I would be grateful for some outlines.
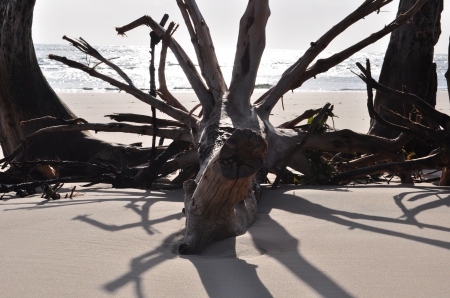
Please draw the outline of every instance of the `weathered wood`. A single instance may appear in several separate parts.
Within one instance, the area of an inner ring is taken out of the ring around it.
[[[189,182],[185,184],[186,195],[185,200],[186,222],[186,229],[185,236],[179,248],[181,254],[199,253],[204,247],[213,242],[243,233],[254,220],[256,212],[256,199],[251,191],[252,181],[258,171],[263,165],[267,149],[267,143],[259,134],[249,129],[236,129],[235,131],[209,162],[194,191],[193,182]]]
[[[286,157],[282,167],[281,168],[272,186],[272,190],[277,188],[281,178],[284,174],[286,168],[291,161],[295,154],[301,150],[305,145],[310,137],[315,131],[317,127],[320,123],[325,115],[325,114],[329,109],[331,105],[330,103],[325,104],[325,105],[314,119],[311,124],[306,134],[300,143],[294,148],[291,151]]]
[[[449,96],[449,101],[450,99],[450,39],[449,37],[449,41],[448,58],[448,68],[446,74],[445,72],[445,76],[447,83],[447,88]]]
[[[134,96],[145,103],[150,105],[172,117],[184,123],[196,123],[197,119],[184,111],[178,109],[168,104],[163,101],[159,100],[152,96],[131,85],[126,84],[118,81],[110,77],[100,73],[94,69],[72,60],[62,57],[55,55],[49,55],[49,59],[55,60],[60,62],[73,68],[79,69],[87,73],[91,76],[101,79],[120,89],[125,91],[130,94]]]
[[[379,164],[368,167],[352,170],[335,175],[329,182],[332,184],[347,183],[349,180],[364,176],[387,172],[395,174],[400,172],[404,172],[406,171],[411,172],[420,170],[425,169],[429,169],[440,168],[447,164],[448,164],[448,156],[442,153],[440,153],[421,158],[415,159],[413,160],[396,162]]]
[[[49,116],[61,119],[73,119],[77,118],[74,114],[61,100],[51,88],[40,70],[34,49],[31,30],[35,0],[18,0],[16,1],[0,1],[0,143],[5,156],[10,155],[27,135],[37,130],[54,124],[53,120],[35,122],[25,126],[20,125],[21,121]],[[87,132],[78,132],[58,134],[46,137],[32,144],[28,149],[30,158],[36,157],[53,159],[57,156],[63,159],[73,158],[82,161],[87,161],[98,152],[111,149],[110,145],[95,139]]]
[[[414,94],[423,99],[431,106],[434,107],[436,103],[437,77],[433,61],[434,57],[434,47],[438,40],[441,32],[440,22],[441,14],[443,7],[443,0],[435,0],[427,3],[417,12],[412,21],[392,33],[383,64],[379,79],[379,83],[390,88],[397,90],[404,90],[403,86],[407,87],[409,93]],[[392,100],[392,96],[384,92],[377,92],[374,104],[376,110],[381,113],[380,106],[385,106],[394,111],[402,115],[407,117],[411,110],[411,106],[399,101]],[[391,129],[386,129],[372,119],[369,133],[390,138],[398,136],[399,132]],[[415,0],[401,0],[399,4],[398,15],[400,16],[418,2]],[[395,122],[388,118],[384,118],[389,121]]]
[[[147,124],[152,124],[153,122],[153,117],[144,115],[140,115],[131,113],[114,113],[116,114],[106,115],[104,116],[108,117],[112,120],[119,122],[129,122]],[[186,125],[177,121],[156,118],[156,123],[158,127],[163,126],[168,126],[181,127],[185,128],[187,126]]]
[[[296,118],[292,120],[286,122],[278,126],[278,128],[285,128],[285,129],[289,128],[293,128],[298,124],[304,120],[306,120],[312,117],[318,113],[321,109],[312,109],[305,111],[305,112]]]
[[[370,1],[365,1],[362,5],[327,32],[315,42],[311,42],[311,46],[299,60],[285,71],[281,78],[268,95],[262,100],[258,108],[261,112],[265,112],[268,119],[272,109],[282,96],[288,91],[298,87],[303,82],[299,81],[305,74],[308,67],[329,44],[332,41],[345,30],[356,22],[362,19],[371,13],[377,11],[382,7],[393,1],[391,0],[374,0]],[[364,44],[368,45],[367,41],[374,42],[400,26],[408,22],[414,15],[428,0],[418,0],[412,8],[405,13],[399,16],[390,24],[386,28],[382,30],[383,34],[374,35],[358,44],[346,52],[347,55],[353,51],[357,51]],[[341,62],[340,59],[326,66],[334,66]],[[341,59],[345,56],[341,55]]]
[[[158,69],[159,88],[157,91],[158,95],[164,100],[173,106],[183,111],[188,112],[188,111],[173,95],[168,89],[166,84],[165,71],[167,52],[170,41],[170,38],[176,29],[173,21],[169,26],[162,38],[162,44],[160,57],[160,61]]]
[[[121,34],[140,25],[147,25],[167,43],[179,61],[198,97],[205,113],[197,118],[186,112],[152,98],[148,98],[128,85],[116,81],[76,62],[57,58],[64,63],[106,81],[159,108],[186,126],[180,139],[191,143],[192,147],[176,156],[155,171],[160,175],[166,175],[187,165],[198,165],[199,170],[195,179],[184,182],[186,226],[183,241],[179,247],[179,253],[199,253],[207,245],[218,240],[243,233],[254,220],[260,191],[259,185],[269,171],[276,173],[280,171],[284,160],[307,135],[304,130],[293,127],[298,119],[278,128],[274,127],[269,120],[270,111],[283,94],[295,86],[308,72],[307,68],[328,45],[332,40],[357,21],[394,0],[367,0],[351,14],[314,43],[302,58],[285,72],[279,83],[265,94],[256,106],[250,106],[250,96],[253,91],[255,78],[265,43],[265,28],[270,12],[267,0],[249,0],[247,9],[241,21],[232,82],[228,92],[218,65],[209,30],[194,0],[177,0],[196,50],[199,65],[203,76],[210,90],[205,87],[192,62],[171,36],[171,30],[166,31],[148,16],[143,17],[128,25],[116,30]],[[399,162],[405,158],[400,152],[405,140],[404,135],[395,139],[386,139],[381,137],[354,133],[350,129],[320,134],[309,134],[310,138],[289,162],[289,166],[311,178],[317,175],[317,164],[321,161],[310,160],[307,150],[350,153],[359,152],[371,154],[373,159]],[[419,0],[413,8],[378,33],[343,51],[335,57],[337,61],[393,30],[410,19],[427,0]],[[338,62],[329,60],[313,69],[309,69],[309,74]],[[329,182],[329,176],[318,174],[318,182]],[[173,154],[171,147],[161,157],[161,162]],[[182,132],[179,127],[170,130]],[[188,172],[191,177],[195,172]],[[160,73],[165,74],[162,67]]]
[[[450,167],[447,166],[442,168],[442,172],[440,178],[440,186],[450,186]]]
[[[113,132],[121,132],[145,135],[153,135],[154,133],[153,127],[149,125],[143,126],[135,126],[127,124],[109,123],[111,124],[93,123],[89,123],[87,124],[61,125],[44,128],[36,131],[30,134],[24,138],[28,143],[36,139],[49,134],[63,132],[83,131],[90,130],[98,132],[98,131]],[[157,131],[157,136],[170,139],[178,139],[190,142],[191,138],[190,134],[186,132],[186,130],[179,128],[162,128]],[[15,157],[22,151],[23,146],[22,142],[11,154],[0,160],[0,163],[11,161]]]
[[[193,89],[200,101],[204,107],[204,111],[207,107],[211,110],[214,105],[214,98],[210,91],[208,90],[197,71],[196,67],[189,57],[173,37],[170,37],[169,47],[175,56]],[[165,34],[165,30],[149,16],[143,16],[135,21],[122,27],[117,27],[116,30],[119,35],[124,35],[128,31],[142,25],[147,25],[157,34],[161,37]]]
[[[250,105],[250,98],[254,89],[256,78],[260,63],[265,47],[266,41],[265,30],[270,13],[268,0],[260,0],[258,1],[249,1],[247,8],[240,21],[239,33],[231,81],[230,88],[230,94],[228,97],[229,102],[237,107],[237,110],[247,110]]]
[[[191,36],[192,42],[198,43],[194,47],[197,55],[197,59],[202,75],[205,80],[207,85],[212,93],[215,100],[216,101],[220,100],[224,94],[228,91],[228,89],[215,53],[214,45],[211,37],[209,28],[197,5],[196,0],[184,0],[184,5],[195,29],[195,37]],[[190,29],[189,33],[193,33]]]

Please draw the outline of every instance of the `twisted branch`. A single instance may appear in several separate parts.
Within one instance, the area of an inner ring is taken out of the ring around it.
[[[300,78],[304,76],[308,66],[328,45],[333,40],[350,26],[362,19],[371,13],[377,11],[382,7],[393,1],[391,0],[366,0],[361,6],[317,40],[316,42],[312,42],[311,46],[301,58],[293,65],[287,69],[278,83],[274,87],[272,91],[262,100],[262,104],[257,109],[268,117],[271,111],[280,98],[288,91],[295,88],[305,81],[307,77]],[[361,47],[369,44],[377,40],[396,29],[402,24],[407,23],[414,15],[428,0],[419,0],[409,11],[396,18],[392,23],[388,25],[386,31],[384,29],[343,52],[341,54],[340,58],[327,66],[331,65],[331,67],[339,63],[343,57],[361,49]],[[321,68],[325,71],[326,67]]]

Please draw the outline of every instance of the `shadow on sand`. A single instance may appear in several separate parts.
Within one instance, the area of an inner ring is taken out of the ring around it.
[[[267,198],[262,198],[257,221],[248,231],[254,244],[251,257],[239,256],[236,247],[236,239],[228,239],[215,244],[206,250],[204,254],[197,256],[179,256],[174,253],[176,245],[180,239],[181,231],[177,231],[165,238],[157,248],[131,259],[129,269],[103,286],[104,291],[114,293],[130,283],[134,285],[136,297],[151,297],[151,293],[145,293],[143,285],[145,283],[143,275],[158,265],[172,259],[181,258],[189,261],[194,265],[209,296],[214,297],[272,297],[270,291],[258,276],[257,265],[251,264],[252,258],[262,254],[266,255],[283,266],[305,283],[319,295],[325,297],[352,297],[349,292],[302,256],[300,239],[293,236],[271,216],[271,211],[276,209],[291,213],[322,220],[333,224],[417,242],[450,250],[450,242],[422,237],[370,225],[370,222],[384,222],[396,225],[408,225],[446,232],[450,232],[450,228],[419,222],[415,217],[420,213],[443,206],[450,206],[450,189],[418,187],[392,197],[393,201],[404,214],[400,219],[334,209],[286,192],[286,188],[271,193],[267,190]],[[132,209],[140,219],[134,223],[119,226],[105,224],[87,216],[78,216],[73,220],[79,220],[106,231],[113,232],[133,228],[141,227],[150,235],[154,234],[151,227],[154,224],[181,218],[181,212],[156,220],[150,220],[150,211],[152,206],[159,201],[173,200],[181,203],[182,191],[168,196],[162,195],[148,199],[144,193],[141,198],[135,199],[137,193],[133,193],[134,199],[119,198],[114,200],[124,201],[126,207]],[[76,204],[102,203],[97,200],[77,200]],[[416,207],[409,209],[405,206],[405,202],[416,202]],[[26,208],[52,208],[57,206],[35,206]],[[427,199],[423,204],[417,204],[417,201]],[[140,206],[135,203],[141,201],[145,203]],[[275,247],[278,249],[264,249],[268,247]],[[364,220],[364,224],[356,220]],[[302,191],[297,189],[297,194]]]

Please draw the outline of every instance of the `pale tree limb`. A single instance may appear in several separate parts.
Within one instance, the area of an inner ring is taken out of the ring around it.
[[[356,22],[362,19],[371,13],[377,11],[382,7],[393,1],[391,0],[371,0],[373,1],[366,0],[361,6],[317,40],[316,42],[311,43],[311,46],[301,58],[285,72],[280,80],[258,108],[259,111],[268,117],[272,109],[281,97],[295,86],[295,82],[304,74],[310,64],[327,46],[333,40],[350,26]],[[418,0],[414,6],[407,12],[397,18],[394,22],[401,21],[408,22],[414,15],[428,0]]]
[[[114,120],[118,122],[129,122],[147,124],[152,124],[153,122],[153,117],[144,115],[141,115],[129,113],[114,113],[116,114],[106,115],[104,117],[108,117],[112,120]],[[179,127],[184,127],[182,128],[188,127],[184,124],[176,121],[163,119],[158,119],[157,117],[156,122],[157,126],[159,127],[163,126],[164,127],[170,126]]]
[[[169,47],[175,56],[194,91],[205,109],[209,106],[211,110],[214,105],[214,99],[212,95],[205,85],[191,60],[182,48],[172,36],[170,39]],[[158,36],[162,37],[166,30],[163,28],[149,16],[143,16],[135,21],[122,27],[117,27],[116,30],[119,35],[123,35],[127,32],[137,27],[144,25],[149,26]]]
[[[192,24],[195,29],[195,37],[191,35],[191,40],[198,43],[198,45],[194,45],[202,75],[205,80],[207,85],[212,93],[215,100],[217,101],[222,99],[222,95],[229,91],[220,68],[208,26],[199,9],[195,0],[184,0],[184,6],[192,22]],[[187,24],[189,33],[192,34],[194,31],[189,29],[189,25]],[[183,10],[183,5],[179,5],[181,10]],[[185,17],[184,14],[185,22],[188,23]]]
[[[155,69],[155,51],[156,45],[162,40],[154,31],[150,31],[150,64],[149,68],[150,80],[150,85],[149,94],[156,98],[157,96],[156,90]],[[156,121],[156,108],[153,106],[151,106],[152,117],[153,119],[152,123],[154,130],[152,138],[152,144],[150,156],[150,162],[152,162],[156,156],[156,135],[158,127]],[[164,27],[170,15],[165,14],[161,20],[159,24],[162,27]]]
[[[249,1],[247,8],[240,21],[239,33],[230,88],[230,94],[227,99],[240,110],[247,109],[250,105],[250,98],[253,92],[257,74],[262,56],[265,48],[266,40],[266,36],[265,31],[268,19],[270,15],[269,0],[257,0],[255,1]]]
[[[149,125],[141,126],[137,126],[121,123],[110,123],[108,124],[92,123],[86,124],[64,125],[43,128],[32,133],[27,136],[22,144],[17,147],[12,154],[0,160],[0,164],[6,161],[6,162],[10,161],[22,151],[23,145],[25,143],[29,143],[37,138],[51,133],[60,132],[80,131],[91,130],[96,132],[100,131],[109,132],[120,132],[144,135],[153,135],[154,131],[153,127]],[[189,142],[191,141],[191,136],[185,129],[172,127],[170,128],[161,128],[157,130],[157,136],[168,139],[177,139]]]
[[[322,110],[320,109],[312,109],[305,111],[305,112],[296,118],[290,121],[284,123],[278,126],[278,128],[282,128],[286,129],[293,128],[298,124],[304,120],[308,119],[312,117]]]
[[[381,154],[394,160],[398,158],[398,153],[402,148],[404,144],[404,138],[398,137],[395,139],[388,139],[372,135],[363,134],[357,133],[347,129],[325,133],[322,135],[312,134],[309,141],[305,144],[304,149],[317,150],[329,152],[342,152],[346,153],[361,152],[373,154]]]
[[[90,76],[98,78],[104,81],[109,83],[114,86],[119,88],[134,96],[140,100],[154,107],[164,113],[184,123],[196,123],[197,119],[191,115],[168,104],[162,101],[157,99],[149,94],[144,92],[137,88],[133,86],[125,84],[116,80],[82,64],[66,58],[54,55],[49,55],[49,59],[55,60],[60,62],[70,67],[78,69],[83,71],[89,74]]]
[[[20,126],[22,126],[35,122],[43,121],[48,120],[53,120],[53,121],[65,124],[73,124],[88,123],[85,119],[81,118],[77,118],[68,120],[51,116],[46,116],[38,118],[22,121],[20,122]]]
[[[172,21],[162,38],[162,45],[161,50],[159,67],[158,68],[159,88],[157,91],[159,96],[164,100],[173,106],[183,111],[188,112],[188,111],[172,94],[168,89],[167,86],[165,74],[165,69],[167,53],[171,35],[175,32],[176,28],[175,29],[175,25]]]

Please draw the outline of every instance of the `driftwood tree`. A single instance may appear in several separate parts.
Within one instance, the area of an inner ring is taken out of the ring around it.
[[[74,114],[60,99],[49,85],[42,73],[35,54],[31,33],[35,0],[20,0],[14,1],[0,0],[0,143],[5,156],[10,155],[26,136],[42,128],[55,125],[56,121],[48,118],[43,120],[21,125],[22,121],[50,115],[59,119],[77,119]],[[54,159],[58,157],[65,160],[69,159],[83,161],[94,160],[115,163],[120,159],[122,147],[106,143],[92,137],[88,131],[77,131],[69,133],[57,133],[45,136],[28,145],[28,158]],[[135,149],[136,163],[144,161],[145,153]]]
[[[434,47],[438,41],[441,33],[441,15],[443,8],[443,0],[428,1],[414,17],[412,21],[392,33],[383,64],[379,81],[380,83],[393,89],[400,90],[404,89],[422,98],[432,106],[436,105],[437,78],[436,69],[436,65],[434,62]],[[375,97],[375,109],[380,113],[380,106],[384,106],[406,117],[411,111],[410,106],[391,98],[386,94],[378,91]],[[387,129],[376,121],[372,121],[369,133],[390,138],[397,137],[400,132]],[[399,6],[397,15],[401,15],[413,6],[416,0],[401,0]],[[385,118],[387,116],[382,113]]]
[[[241,20],[231,84],[227,86],[216,56],[212,39],[207,24],[194,0],[177,0],[194,47],[201,75],[185,52],[172,36],[175,30],[173,22],[166,30],[147,15],[116,30],[120,35],[141,25],[148,25],[162,40],[162,52],[158,73],[160,81],[159,99],[136,88],[126,74],[82,39],[75,40],[65,37],[70,43],[85,53],[112,67],[124,81],[116,80],[78,62],[54,55],[50,58],[99,78],[149,104],[176,120],[172,122],[139,115],[111,115],[115,120],[142,123],[153,123],[153,125],[139,126],[128,124],[71,124],[41,129],[28,136],[29,140],[58,131],[102,130],[109,131],[121,131],[155,135],[174,141],[149,166],[148,170],[127,176],[123,174],[130,171],[125,160],[113,181],[122,186],[141,186],[150,173],[166,174],[189,165],[197,165],[196,170],[184,177],[186,228],[184,240],[178,248],[181,254],[198,253],[210,243],[243,233],[254,221],[260,194],[260,183],[265,181],[268,171],[280,175],[287,166],[304,174],[310,181],[330,183],[331,173],[322,170],[322,159],[311,158],[311,152],[318,151],[352,153],[356,151],[369,154],[353,162],[353,166],[363,166],[379,161],[390,161],[399,162],[405,160],[399,149],[411,138],[405,133],[393,139],[355,133],[349,130],[326,132],[321,128],[322,117],[329,112],[329,105],[325,105],[307,131],[295,127],[304,115],[275,128],[270,121],[270,112],[285,93],[299,87],[307,80],[329,69],[408,22],[428,0],[419,0],[406,12],[377,32],[331,57],[314,61],[332,41],[349,27],[370,14],[378,11],[393,0],[365,0],[358,8],[314,42],[301,58],[285,71],[278,83],[255,102],[250,102],[260,61],[265,47],[265,27],[270,14],[268,0],[250,0]],[[173,52],[188,79],[200,102],[202,112],[197,116],[191,111],[187,111],[166,87],[164,75],[165,58],[168,48]],[[412,182],[409,170],[399,169],[402,182]],[[19,146],[16,153],[24,149]]]
[[[371,75],[370,62],[368,59],[365,68],[360,64],[356,63],[362,73],[358,76],[367,84],[368,102],[368,108],[371,118],[387,128],[401,132],[401,135],[406,135],[421,141],[426,144],[434,145],[437,148],[427,156],[417,159],[398,162],[384,163],[379,164],[369,167],[351,170],[334,176],[332,179],[337,182],[366,175],[388,172],[394,173],[401,171],[418,171],[424,169],[443,169],[440,179],[440,186],[446,186],[450,185],[450,174],[449,170],[450,160],[450,151],[448,146],[450,139],[450,116],[434,109],[431,105],[421,98],[414,94],[393,89],[376,82]],[[407,104],[416,109],[419,116],[419,121],[411,117],[407,118],[385,106],[379,106],[386,116],[387,115],[389,120],[382,117],[374,108],[372,88],[388,96],[393,100]],[[420,123],[422,117],[427,119],[428,126]]]

